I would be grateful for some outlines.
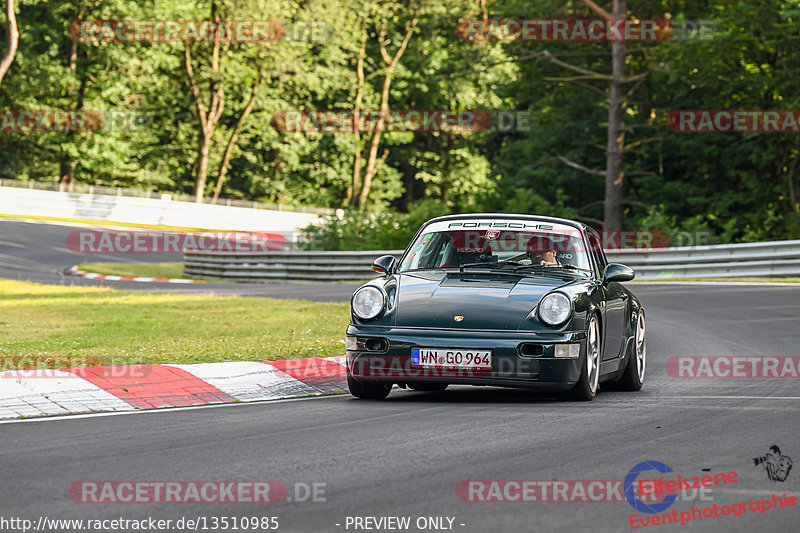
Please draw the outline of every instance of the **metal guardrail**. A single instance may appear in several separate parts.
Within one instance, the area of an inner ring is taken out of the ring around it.
[[[800,240],[669,248],[649,250],[607,250],[608,261],[627,264],[636,270],[638,280],[702,278],[751,277],[785,277],[800,276]],[[206,279],[257,282],[281,280],[332,281],[358,281],[376,277],[370,267],[372,260],[382,255],[390,254],[399,257],[403,250],[383,251],[331,252],[294,252],[225,254],[209,252],[185,252],[184,257],[184,275]]]
[[[799,240],[702,246],[667,248],[655,251],[627,250],[618,250],[606,253],[610,261],[627,264],[636,270],[637,279],[673,279],[747,277],[787,277],[800,276],[800,242]]]
[[[403,250],[387,251],[343,252],[294,252],[226,254],[209,252],[184,252],[184,275],[204,279],[225,280],[251,282],[264,282],[274,280],[340,281],[356,281],[374,278],[376,274],[371,270],[371,264],[374,259],[382,255],[392,254],[398,257],[402,254]]]
[[[74,183],[72,189],[68,189],[61,184],[53,182],[26,181],[3,178],[0,182],[0,187],[10,187],[33,190],[68,192],[76,194],[83,194],[153,199],[161,199],[163,195],[169,195],[172,201],[194,203],[194,197],[189,194],[171,191],[162,192],[150,190],[105,186],[82,183]],[[306,213],[321,215],[330,215],[335,213],[336,209],[314,206],[301,206],[271,203],[240,199],[220,198],[214,203],[210,197],[206,197],[202,200],[204,204],[291,212]]]

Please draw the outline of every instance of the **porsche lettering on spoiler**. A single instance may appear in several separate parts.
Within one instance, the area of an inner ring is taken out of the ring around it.
[[[530,224],[522,222],[492,222],[485,221],[481,222],[452,222],[447,227],[476,228],[484,227],[499,228],[526,229],[552,230],[555,228],[551,225],[543,224]]]

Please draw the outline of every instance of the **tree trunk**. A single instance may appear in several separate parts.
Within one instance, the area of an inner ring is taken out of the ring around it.
[[[212,142],[211,136],[213,132],[207,134],[204,130],[200,136],[198,150],[198,168],[196,178],[195,201],[202,204],[203,200],[208,173],[209,155]]]
[[[60,191],[73,192],[74,188],[75,168],[76,170],[77,163],[73,157],[65,154],[62,157],[60,164],[60,178],[59,189]]]
[[[409,43],[418,22],[420,9],[418,6],[411,21],[406,28],[406,33],[394,57],[389,56],[386,47],[385,25],[379,33],[379,40],[381,56],[386,66],[386,73],[381,94],[380,118],[373,131],[368,159],[365,169],[363,183],[358,201],[359,210],[365,209],[371,188],[372,181],[378,169],[378,160],[377,155],[385,121],[389,118],[389,108],[388,101],[395,68],[402,57]],[[388,150],[385,150],[379,162],[384,162],[388,155]]]
[[[800,133],[794,137],[796,141],[795,146],[794,156],[789,166],[788,179],[788,185],[791,208],[795,213],[800,212],[800,204],[798,201],[797,194],[795,188],[795,179],[798,162],[800,158]]]
[[[262,70],[260,68],[252,86],[251,91],[251,95],[234,128],[229,139],[222,161],[220,165],[217,180],[213,196],[213,203],[216,203],[220,195],[223,183],[226,177],[233,150],[237,142],[241,130],[248,117],[251,113],[255,103],[262,74]]]
[[[14,60],[16,52],[18,48],[19,38],[18,26],[16,21],[15,6],[14,0],[7,0],[6,4],[7,28],[7,44],[5,52],[0,60],[0,84]]]
[[[220,72],[220,20],[216,2],[211,2],[211,20],[216,23],[214,44],[212,51],[211,68],[213,75],[209,89],[212,96],[207,110],[193,69],[190,43],[186,42],[184,48],[185,55],[184,64],[197,111],[200,125],[198,137],[198,158],[196,167],[195,190],[195,200],[198,204],[203,202],[207,180],[210,149],[213,142],[213,135],[223,113],[225,104],[224,87],[221,79],[217,76]]]
[[[75,157],[65,153],[62,156],[60,163],[60,182],[59,191],[73,192],[75,180],[75,172],[77,165],[77,161]],[[70,45],[69,52],[67,58],[67,65],[70,71],[73,75],[77,75],[78,45],[78,41],[72,41]],[[88,83],[88,77],[84,76],[81,80],[74,109],[78,110],[82,110],[84,105],[85,95]],[[71,142],[75,136],[75,131],[70,131],[66,133]],[[67,96],[72,96],[71,90],[67,90]],[[81,13],[76,13],[77,18],[81,18]]]
[[[385,123],[389,114],[389,109],[388,102],[392,78],[394,69],[392,67],[385,76],[381,97],[381,105],[380,110],[381,116],[373,131],[370,144],[370,148],[364,174],[363,183],[358,201],[358,207],[363,210],[366,206],[368,197],[371,189],[372,180],[377,172],[377,154],[381,138]]]
[[[622,230],[622,202],[623,180],[624,176],[622,167],[624,146],[624,133],[623,112],[625,104],[624,100],[623,81],[625,74],[625,55],[626,47],[624,41],[620,40],[612,42],[612,74],[609,86],[608,119],[605,182],[604,223],[604,230]],[[614,0],[612,17],[614,21],[624,19],[626,11],[626,0]]]
[[[354,119],[353,117],[355,147],[353,172],[350,186],[347,188],[346,195],[342,203],[342,208],[354,203],[360,186],[362,150],[361,143],[360,120],[360,114],[363,97],[363,92],[365,83],[364,64],[368,36],[365,22],[362,26],[362,40],[357,63],[357,89],[354,108]]]

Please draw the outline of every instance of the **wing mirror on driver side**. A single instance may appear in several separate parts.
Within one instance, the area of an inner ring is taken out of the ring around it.
[[[615,282],[625,282],[633,280],[635,276],[635,273],[633,269],[625,265],[616,263],[611,263],[606,266],[604,274],[604,283]]]
[[[394,273],[396,258],[391,255],[384,255],[374,260],[371,266],[372,270],[380,274],[385,275],[390,275]]]

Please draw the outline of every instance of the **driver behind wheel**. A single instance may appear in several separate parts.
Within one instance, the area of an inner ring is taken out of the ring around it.
[[[489,242],[482,232],[472,231],[455,231],[451,237],[451,241],[446,253],[446,257],[443,263],[439,268],[447,268],[458,267],[464,264],[496,261],[493,255],[492,249]]]
[[[557,248],[554,242],[549,237],[540,235],[534,235],[528,243],[526,252],[532,264],[546,265],[551,265],[556,266],[560,264],[557,258]]]

